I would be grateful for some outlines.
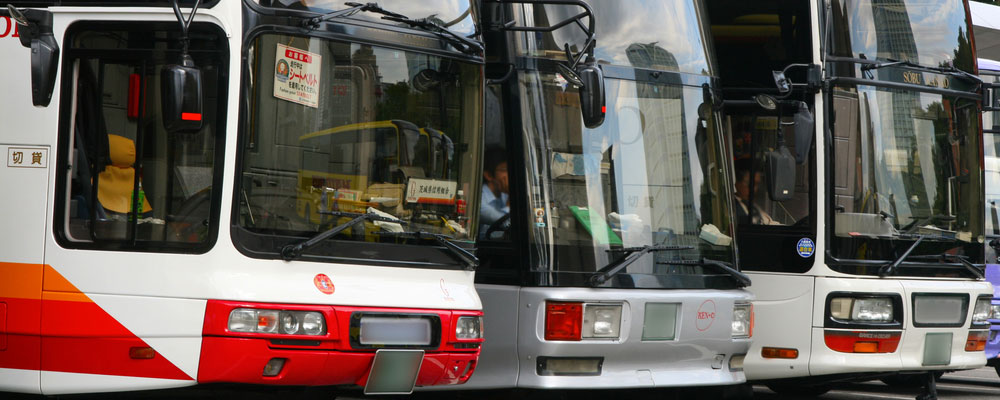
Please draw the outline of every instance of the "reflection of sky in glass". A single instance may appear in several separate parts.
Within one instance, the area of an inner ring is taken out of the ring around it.
[[[435,18],[444,23],[453,23],[448,29],[464,35],[470,35],[475,31],[473,19],[471,15],[462,16],[470,8],[470,0],[381,0],[376,3],[381,7],[389,11],[404,15],[412,19]],[[274,3],[291,4],[300,3],[318,12],[327,12],[346,8],[344,0],[279,0]],[[366,13],[359,13],[353,17],[358,18],[381,21],[381,14]]]
[[[633,66],[625,51],[633,44],[650,45],[664,50],[676,59],[677,69],[682,72],[707,74],[711,72],[707,58],[706,42],[700,28],[702,4],[701,0],[633,0],[601,1],[591,0],[589,3],[597,17],[596,36],[597,44],[595,55],[599,61],[618,65]],[[553,36],[560,47],[564,43],[583,44],[583,36],[574,24],[556,31]],[[578,14],[581,10],[575,7],[547,7],[548,12],[563,17]]]
[[[910,45],[906,41],[912,41],[916,46],[917,60],[910,60],[926,66],[938,66],[944,61],[954,59],[960,33],[968,35],[965,10],[961,0],[839,0],[841,4],[849,4],[848,18],[851,25],[850,36],[854,57],[863,54],[868,58],[900,58],[879,48],[876,27],[883,32],[889,32],[898,34],[905,33],[908,28],[912,33],[912,38],[907,36],[893,36],[893,44],[901,47]],[[873,5],[892,11],[905,11],[909,21],[908,26],[892,26],[892,22],[876,21],[873,12]]]

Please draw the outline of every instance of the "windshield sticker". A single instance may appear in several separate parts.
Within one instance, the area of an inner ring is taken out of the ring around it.
[[[318,109],[318,103],[321,63],[321,55],[297,49],[281,44],[277,44],[275,67],[274,88],[273,94],[276,98],[289,101]]]
[[[327,275],[323,274],[317,274],[314,279],[314,284],[319,291],[325,294],[329,295],[334,293],[335,287],[331,279]]]
[[[797,242],[796,248],[798,255],[804,258],[808,258],[812,256],[815,250],[815,245],[812,239],[808,238],[802,238]]]

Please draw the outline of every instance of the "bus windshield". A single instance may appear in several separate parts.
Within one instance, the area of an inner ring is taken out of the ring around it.
[[[977,100],[918,91],[861,85],[839,85],[833,92],[833,104],[839,115],[834,129],[838,167],[833,170],[837,211],[834,216],[833,249],[835,257],[849,259],[894,260],[899,252],[900,239],[911,245],[915,237],[926,236],[927,240],[914,249],[913,256],[943,254],[966,256],[973,263],[982,263],[983,207],[961,206],[981,203],[984,193],[980,154],[980,120]]]
[[[969,18],[962,0],[833,0],[833,54],[838,56],[881,61],[893,60],[910,62],[929,67],[953,66],[970,73],[975,73]]]
[[[622,275],[630,275],[631,283],[612,281],[611,285],[640,285],[634,281],[643,275],[657,283],[651,287],[683,287],[693,281],[679,278],[720,272],[703,265],[704,258],[728,263],[734,260],[729,186],[725,182],[725,159],[714,110],[704,103],[703,87],[612,79],[607,79],[607,116],[602,126],[591,130],[583,127],[577,93],[553,72],[539,71],[522,74],[522,112],[531,144],[527,150],[532,248],[535,269],[550,277],[549,285],[572,286],[583,284],[588,276],[635,249],[650,245],[671,247],[670,251],[659,251],[630,264]]]
[[[257,38],[251,50],[250,128],[243,150],[240,225],[253,232],[299,235],[322,231],[351,220],[356,214],[373,213],[403,222],[402,230],[446,235],[463,241],[475,237],[475,226],[466,210],[476,210],[479,155],[482,118],[482,79],[479,65],[420,53],[324,39],[270,34]],[[337,239],[376,242],[393,240],[382,231],[401,229],[370,221],[338,234]]]

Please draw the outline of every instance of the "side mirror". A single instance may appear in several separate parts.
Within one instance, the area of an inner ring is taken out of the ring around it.
[[[59,54],[60,50],[52,31],[53,21],[51,11],[32,9],[19,10],[11,5],[7,5],[7,13],[18,23],[20,35],[19,39],[22,46],[31,49],[31,73],[32,101],[35,106],[47,107],[51,100],[58,68]]]
[[[815,120],[806,103],[800,102],[796,113],[793,118],[794,122],[795,160],[797,164],[804,164],[808,158],[809,153],[815,133]]]
[[[169,132],[188,132],[200,130],[202,126],[203,116],[203,90],[200,72],[189,55],[183,55],[181,65],[174,64],[165,66],[161,72],[161,102],[164,128]]]
[[[585,126],[592,129],[601,126],[605,119],[606,110],[605,87],[605,83],[602,71],[599,66],[593,63],[589,63],[578,66],[576,72],[583,84],[579,90],[581,101],[581,110]]]

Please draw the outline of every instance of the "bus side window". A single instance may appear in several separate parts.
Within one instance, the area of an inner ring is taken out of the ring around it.
[[[74,123],[62,134],[69,151],[59,151],[62,164],[71,167],[67,184],[58,185],[57,204],[66,204],[57,214],[61,242],[68,247],[189,252],[208,248],[218,228],[211,215],[218,215],[219,196],[213,195],[213,183],[221,180],[222,135],[216,135],[217,122],[222,120],[226,87],[220,84],[225,66],[225,51],[214,50],[223,38],[219,29],[207,24],[191,26],[202,35],[191,43],[195,58],[204,82],[204,125],[198,132],[169,133],[165,130],[160,112],[160,73],[164,66],[179,57],[179,51],[164,45],[175,41],[175,24],[159,24],[123,24],[118,27],[99,26],[90,31],[84,23],[71,27],[66,41],[79,57],[69,60],[74,72],[65,74],[64,79],[75,79],[72,84],[62,86],[74,90],[61,105]],[[109,56],[111,49],[121,52]]]
[[[508,142],[503,118],[499,84],[487,87],[485,103],[485,148],[483,156],[483,185],[479,192],[481,208],[477,216],[479,228],[477,246],[477,255],[480,259],[481,265],[477,270],[476,283],[505,284],[519,284],[520,278],[511,224],[511,209],[509,204],[510,186],[518,183],[509,181],[508,174],[509,169],[508,162],[510,153],[505,149]]]

